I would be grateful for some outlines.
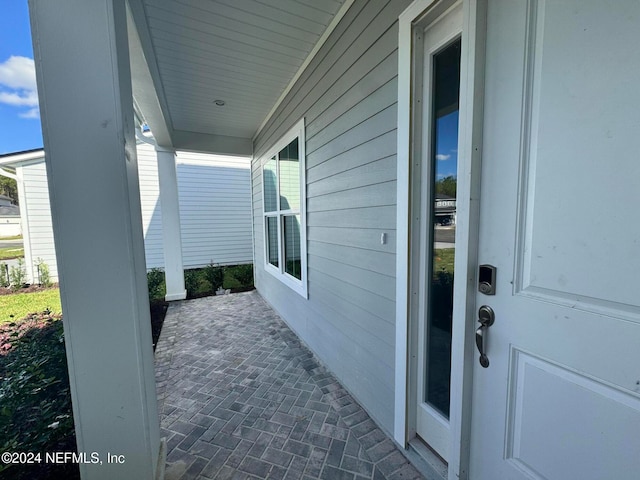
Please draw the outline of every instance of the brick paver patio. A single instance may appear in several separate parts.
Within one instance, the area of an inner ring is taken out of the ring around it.
[[[168,440],[166,479],[336,479],[419,479],[423,478],[332,375],[326,370],[255,291],[246,293],[204,298],[171,304],[156,352],[156,372],[162,433]]]

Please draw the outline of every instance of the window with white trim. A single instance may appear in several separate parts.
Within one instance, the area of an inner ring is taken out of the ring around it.
[[[263,157],[262,163],[265,249],[265,269],[302,296],[307,297],[306,247],[305,180],[305,154],[304,119],[302,119]]]

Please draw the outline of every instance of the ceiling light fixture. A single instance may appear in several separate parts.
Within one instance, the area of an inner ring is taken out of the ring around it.
[[[215,100],[214,102],[216,106],[223,106],[225,105],[225,101],[223,100],[217,99],[219,100]]]

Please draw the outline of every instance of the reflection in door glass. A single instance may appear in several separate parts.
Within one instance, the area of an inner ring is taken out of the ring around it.
[[[460,40],[458,40],[433,57],[433,92],[431,176],[432,207],[431,212],[431,251],[432,257],[428,298],[426,390],[424,400],[447,417],[449,416],[453,290],[455,246],[458,126],[460,71]]]
[[[269,263],[279,268],[278,253],[278,216],[272,216],[271,217],[267,217],[267,221],[266,225],[267,227],[266,231],[268,251],[268,259]]]

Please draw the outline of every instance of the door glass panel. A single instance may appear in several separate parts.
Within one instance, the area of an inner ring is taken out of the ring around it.
[[[431,239],[430,243],[432,260],[429,275],[427,334],[426,379],[425,401],[448,418],[450,395],[451,344],[455,245],[458,124],[460,73],[460,39],[433,56],[433,107],[431,123],[432,127],[431,180]]]

